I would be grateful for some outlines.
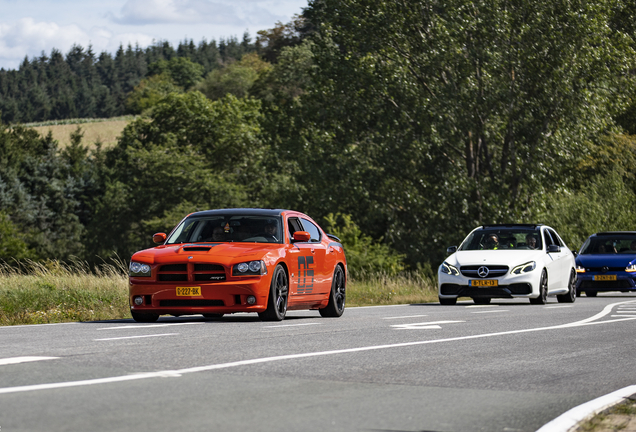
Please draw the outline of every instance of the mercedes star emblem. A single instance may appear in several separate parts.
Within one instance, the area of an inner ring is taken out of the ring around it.
[[[489,273],[489,269],[485,266],[481,266],[478,270],[477,272],[479,276],[483,278],[487,277]]]

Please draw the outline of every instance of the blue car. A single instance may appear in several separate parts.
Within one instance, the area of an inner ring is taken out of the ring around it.
[[[636,231],[622,231],[618,232],[602,232],[591,235],[582,246],[576,258],[577,281],[576,285],[577,297],[583,292],[589,297],[595,297],[599,291],[618,291],[623,292],[636,291]]]

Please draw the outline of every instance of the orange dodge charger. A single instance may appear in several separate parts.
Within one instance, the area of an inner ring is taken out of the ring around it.
[[[284,320],[287,310],[304,309],[318,309],[322,317],[340,317],[345,309],[347,265],[343,247],[338,238],[325,233],[309,216],[296,211],[264,209],[225,209],[196,212],[186,216],[169,235],[158,233],[152,237],[159,246],[137,252],[131,257],[129,299],[132,318],[139,322],[155,322],[161,314],[180,315],[201,314],[206,317],[217,318],[229,313],[244,312],[256,312],[262,320],[277,321]]]

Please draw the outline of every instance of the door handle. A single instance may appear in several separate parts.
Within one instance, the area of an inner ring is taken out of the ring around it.
[[[315,254],[315,249],[312,248],[311,251],[312,254]]]

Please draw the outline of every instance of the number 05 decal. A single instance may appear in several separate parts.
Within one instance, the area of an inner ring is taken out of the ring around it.
[[[298,256],[298,294],[309,294],[313,291],[314,275],[313,263],[314,264],[313,256]]]

